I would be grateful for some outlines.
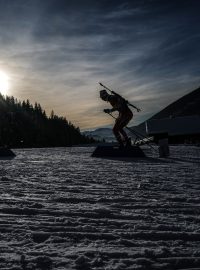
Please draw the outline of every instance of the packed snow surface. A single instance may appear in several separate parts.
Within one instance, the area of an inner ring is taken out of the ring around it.
[[[192,146],[171,146],[171,157],[167,159],[162,159],[148,147],[143,149],[149,158],[121,160],[92,158],[91,154],[94,148],[90,147],[59,148],[51,149],[27,149],[15,150],[17,157],[11,160],[0,160],[0,270],[59,269],[105,270],[136,269],[169,269],[200,269],[200,147]]]

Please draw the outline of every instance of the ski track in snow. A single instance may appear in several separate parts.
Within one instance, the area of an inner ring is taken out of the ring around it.
[[[144,148],[149,158],[145,159],[125,160],[118,160],[91,158],[90,156],[94,148],[90,147],[84,147],[45,149],[27,149],[15,150],[17,157],[11,160],[0,160],[0,270],[56,269],[98,269],[114,270],[125,269],[194,269],[200,269],[200,148],[193,146],[171,146],[171,159],[159,159],[148,147]]]

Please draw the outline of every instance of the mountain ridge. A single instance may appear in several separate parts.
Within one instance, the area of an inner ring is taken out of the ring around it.
[[[172,117],[185,116],[197,114],[200,115],[200,87],[198,87],[198,88],[185,95],[166,106],[166,107],[157,113],[147,120],[145,122],[152,119],[159,119],[168,117]],[[182,109],[180,108],[181,106],[182,108]]]

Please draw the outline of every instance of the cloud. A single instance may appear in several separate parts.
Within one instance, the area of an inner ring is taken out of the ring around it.
[[[143,109],[141,113],[135,115],[134,121],[138,123],[161,109],[175,99],[198,86],[200,81],[199,76],[200,65],[199,61],[200,57],[199,46],[200,37],[199,32],[199,18],[197,10],[197,1],[190,2],[186,1],[121,1],[86,1],[75,1],[54,0],[42,1],[36,0],[32,1],[24,0],[6,1],[0,0],[0,33],[1,49],[0,68],[10,73],[12,89],[12,94],[21,99],[29,99],[33,102],[38,101],[49,113],[52,108],[58,114],[64,115],[82,128],[91,128],[112,123],[112,119],[107,119],[101,111],[106,104],[100,103],[98,95],[99,88],[97,82],[102,81]]]

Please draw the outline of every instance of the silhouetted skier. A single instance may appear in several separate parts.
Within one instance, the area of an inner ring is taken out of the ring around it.
[[[130,146],[131,144],[131,140],[126,133],[123,128],[129,123],[133,116],[132,112],[129,108],[125,99],[122,98],[118,95],[112,94],[114,95],[109,95],[106,90],[101,90],[100,93],[100,98],[105,101],[110,103],[113,108],[111,109],[104,109],[105,114],[106,113],[111,113],[115,111],[116,111],[120,112],[115,122],[115,124],[113,128],[113,132],[120,146]],[[140,109],[132,105],[139,113]]]

